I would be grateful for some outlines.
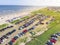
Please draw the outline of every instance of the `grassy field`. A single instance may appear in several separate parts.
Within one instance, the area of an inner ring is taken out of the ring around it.
[[[25,38],[21,38],[18,40],[17,41],[14,45],[18,45],[23,42],[26,42],[27,38],[28,37],[23,37]]]
[[[7,24],[2,24],[1,26],[0,24],[0,29],[4,28],[5,27],[9,25]]]
[[[42,9],[38,11],[33,12],[33,14],[41,13],[47,15],[54,16],[55,17],[55,21],[50,24],[49,24],[48,28],[49,27],[48,31],[47,31],[41,35],[37,37],[33,40],[26,44],[27,45],[45,45],[46,41],[50,38],[50,35],[56,33],[56,32],[60,32],[60,13],[52,10],[48,10],[47,8],[43,9]]]

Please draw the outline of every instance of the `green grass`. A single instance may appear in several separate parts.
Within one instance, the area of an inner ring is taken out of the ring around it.
[[[35,37],[37,38],[33,40],[26,44],[27,45],[45,45],[46,41],[51,37],[49,36],[57,32],[60,32],[60,13],[58,12],[56,12],[52,10],[43,9],[35,12],[33,12],[34,14],[39,13],[41,13],[47,15],[54,16],[55,17],[55,21],[54,21],[50,24],[48,25],[49,29],[41,35],[37,37]],[[59,21],[59,23],[56,22]],[[37,39],[37,40],[36,41],[36,39]]]
[[[19,45],[19,41],[18,41],[13,45]]]
[[[2,24],[1,26],[0,24],[0,29],[4,28],[5,27],[9,25],[7,24]]]
[[[38,40],[33,40],[25,45],[45,45],[46,42],[50,37],[50,35],[56,33],[56,32],[60,32],[60,24],[59,24],[51,28],[47,31],[41,35],[35,38],[38,39]],[[39,40],[39,41],[38,40]]]
[[[26,16],[21,19],[28,19],[29,17],[30,16]]]
[[[23,42],[26,42],[27,41],[27,37],[24,37],[26,38],[20,39],[13,45],[18,45]]]
[[[13,21],[10,23],[14,24],[19,21],[21,20],[18,19]]]

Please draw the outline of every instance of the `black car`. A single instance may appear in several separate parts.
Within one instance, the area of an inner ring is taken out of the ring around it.
[[[3,31],[6,29],[3,29],[5,28],[1,29]]]
[[[49,41],[49,42],[46,43],[46,45],[53,45],[53,43]]]
[[[50,36],[53,37],[58,38],[58,36],[54,34]]]
[[[13,26],[10,26],[11,29]]]
[[[2,40],[5,38],[2,36],[1,39]]]
[[[18,39],[18,36],[15,36],[14,38],[15,40]]]
[[[0,45],[3,41],[0,37]]]
[[[9,32],[5,35],[11,35],[11,32]]]
[[[32,26],[34,27],[29,28],[28,31],[32,30],[36,27]]]
[[[7,28],[10,28],[10,26],[7,26]]]
[[[7,39],[9,38],[5,35],[2,36]]]
[[[11,34],[17,30],[13,29],[15,30],[11,31]]]
[[[7,33],[6,35],[8,36],[12,34],[12,33],[16,31],[15,29],[13,30],[12,31]]]
[[[1,33],[3,30],[0,30]]]

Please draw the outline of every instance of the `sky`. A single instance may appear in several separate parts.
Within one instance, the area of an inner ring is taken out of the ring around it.
[[[27,5],[40,6],[60,6],[60,0],[0,0],[0,5]]]

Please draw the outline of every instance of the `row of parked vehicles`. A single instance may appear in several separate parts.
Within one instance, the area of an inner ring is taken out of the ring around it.
[[[19,27],[19,30],[21,30],[27,27],[32,24],[32,23],[36,20],[32,19],[31,20],[22,26]]]
[[[22,26],[19,27],[19,30],[21,30],[24,29],[24,30],[16,35],[16,36],[13,37],[10,42],[7,43],[9,44],[5,44],[7,45],[10,44],[8,45],[13,45],[14,42],[19,38],[31,30],[35,30],[33,29],[41,23],[41,22],[39,22],[30,28],[29,29],[25,29],[23,28],[25,28],[32,24],[35,20],[36,19],[31,19],[31,20]],[[42,24],[43,24],[44,23],[42,23]]]
[[[13,45],[14,42],[19,38],[24,35],[29,31],[35,29],[33,27],[29,29],[25,29],[21,32],[17,34],[19,35],[14,36],[10,42],[7,44],[12,45]]]
[[[19,30],[21,30],[24,29],[24,30],[16,35],[16,36],[13,37],[10,42],[8,42],[9,45],[13,45],[14,42],[19,38],[24,35],[31,30],[35,30],[33,29],[40,24],[45,24],[40,22],[39,22],[30,28],[29,29],[25,29],[23,28],[25,28],[32,24],[35,20],[36,19],[31,19],[31,20],[22,26],[19,27]],[[30,33],[31,33],[31,32],[30,31]],[[6,45],[7,45],[7,44],[6,43]]]
[[[1,45],[4,41],[5,43],[5,39],[6,41],[10,36],[10,35],[16,31],[15,29],[13,30],[10,32],[9,32],[1,37],[0,38],[0,43]]]
[[[19,27],[19,30],[23,30],[21,29],[24,29],[24,30],[21,32],[17,34],[19,35],[14,36],[8,44],[10,45],[14,45],[12,44],[19,38],[24,35],[31,30],[35,30],[33,29],[40,24],[45,24],[41,22],[39,22],[30,28],[29,29],[25,29],[23,28],[26,28],[27,27],[35,21],[33,18],[32,20],[31,20],[22,26]],[[30,31],[30,33],[31,33],[31,32]]]
[[[19,20],[21,21],[14,23],[17,24],[18,24],[22,22],[23,21],[25,21],[25,19],[23,20]],[[43,15],[38,15],[37,18],[40,16],[41,16]],[[29,19],[28,17],[27,19]]]
[[[60,33],[56,33],[50,36],[52,37],[47,41],[46,45],[54,45],[55,44],[57,40],[60,35]]]
[[[7,44],[12,45],[13,45],[13,43],[19,38],[24,35],[28,32],[35,29],[35,27],[39,25],[39,22],[33,26],[32,27],[28,29],[24,29],[23,31],[19,33],[11,39],[11,41]],[[20,28],[20,30],[21,30],[21,29]]]
[[[27,27],[35,21],[35,18],[32,19],[28,22],[22,26],[19,27],[19,30],[23,30],[22,29]],[[38,23],[43,24],[45,23],[42,23],[42,20],[41,22],[42,18],[40,21],[40,22]],[[39,15],[45,18],[43,20],[47,17],[45,16]]]
[[[28,29],[23,30],[22,32],[18,33],[18,35],[14,36],[8,44],[10,45],[14,45],[13,44],[18,38],[22,36],[27,32],[34,29],[35,27],[34,26]],[[19,30],[21,30],[27,27],[32,24],[32,23],[36,20],[32,19],[31,20],[22,26],[19,27]],[[6,45],[7,45],[7,44],[6,43]]]
[[[0,30],[0,32],[1,32],[9,28],[12,28],[14,26],[8,26]]]

